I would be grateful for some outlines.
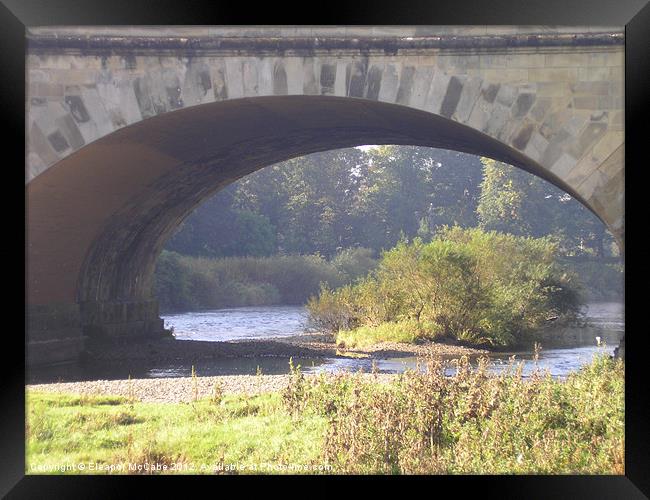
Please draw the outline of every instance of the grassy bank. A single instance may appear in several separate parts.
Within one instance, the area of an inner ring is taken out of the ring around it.
[[[360,276],[364,276],[377,264],[370,250],[361,248],[344,250],[329,261],[318,255],[280,255],[269,257],[234,257],[214,259],[184,256],[173,252],[163,251],[157,262],[155,280],[155,292],[163,311],[175,311],[231,307],[282,304],[305,304],[310,296],[317,294],[322,283],[334,288],[350,283]]]
[[[294,369],[289,386],[283,392],[252,396],[223,396],[217,386],[212,398],[188,404],[164,404],[142,403],[114,397],[80,396],[28,392],[27,472],[44,473],[49,467],[92,463],[104,468],[99,470],[73,468],[66,473],[142,473],[148,470],[129,470],[129,464],[168,466],[155,472],[225,473],[219,466],[237,465],[240,473],[441,473],[554,473],[624,474],[624,379],[622,362],[601,358],[563,382],[540,374],[524,381],[515,367],[500,376],[487,376],[484,364],[475,371],[461,361],[455,377],[445,377],[440,364],[430,361],[426,373],[407,372],[388,385],[355,375],[307,378]],[[299,463],[304,469],[290,468]]]

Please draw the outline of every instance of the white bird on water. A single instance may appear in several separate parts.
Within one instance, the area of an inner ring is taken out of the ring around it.
[[[596,340],[597,346],[600,346],[601,344],[601,338],[600,336],[596,336],[595,338]]]

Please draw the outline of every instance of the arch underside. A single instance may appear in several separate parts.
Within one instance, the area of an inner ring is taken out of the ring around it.
[[[316,96],[275,96],[242,99],[202,105],[159,116],[122,129],[87,146],[52,167],[28,184],[28,251],[33,250],[29,291],[35,302],[76,301],[144,300],[150,298],[153,267],[159,251],[177,226],[197,205],[231,182],[260,168],[295,157],[320,151],[369,144],[418,145],[449,149],[491,157],[522,168],[549,181],[578,199],[579,195],[560,179],[519,152],[482,133],[440,116],[402,106],[360,99]],[[47,262],[49,272],[40,265],[38,257]],[[66,275],[62,282],[61,269]]]
[[[162,324],[152,292],[154,264],[165,243],[181,222],[203,201],[228,184],[263,167],[309,153],[368,144],[416,145],[456,150],[500,160],[540,176],[586,204],[574,190],[562,180],[520,152],[476,130],[443,117],[404,106],[362,99],[327,96],[277,96],[239,99],[195,106],[157,116],[124,128],[86,146],[51,167],[27,184],[27,215],[28,303],[35,312],[43,308],[42,318],[51,317],[51,304],[77,304],[65,326],[80,320],[85,334],[96,337],[130,335],[133,331],[162,332]]]

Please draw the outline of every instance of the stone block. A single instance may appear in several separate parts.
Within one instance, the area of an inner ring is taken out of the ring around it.
[[[537,93],[538,97],[563,97],[571,94],[570,90],[569,83],[565,82],[539,82],[537,85]]]
[[[316,95],[320,94],[319,76],[321,76],[317,74],[318,67],[316,66],[313,58],[305,58],[303,61],[303,95]]]
[[[353,97],[363,98],[366,86],[367,71],[368,69],[367,60],[360,59],[362,60],[356,60],[346,66],[346,87],[348,96]]]
[[[596,153],[600,159],[605,155],[605,159],[601,161],[599,168],[605,175],[609,179],[614,178],[622,172],[624,172],[625,167],[624,148],[624,144],[623,143],[608,155],[605,151]]]
[[[569,173],[575,166],[577,162],[577,159],[566,153],[563,153],[551,167],[551,171],[559,177],[565,181]]]
[[[478,130],[485,130],[488,121],[491,115],[493,105],[482,98],[476,100],[476,102],[473,108],[469,118],[466,123],[468,125]]]
[[[233,99],[244,97],[243,68],[243,62],[238,58],[233,59],[225,58],[224,61],[225,62],[227,86],[228,98]],[[299,92],[302,93],[302,87]]]
[[[64,93],[64,85],[57,83],[51,83],[42,82],[33,84],[33,95],[39,97],[63,97]]]
[[[581,158],[586,151],[602,138],[607,130],[607,123],[590,122],[584,129],[576,139],[574,139],[568,149],[568,152],[577,158]]]
[[[450,80],[440,107],[440,115],[450,118],[453,116],[459,102],[461,94],[464,88],[465,78],[458,76],[451,76]]]
[[[545,66],[549,68],[561,68],[565,67],[572,68],[580,67],[586,65],[588,60],[588,54],[571,52],[567,52],[565,53],[553,53],[545,55]]]
[[[219,101],[224,100],[228,98],[228,84],[226,67],[223,59],[214,59],[210,61],[210,71],[214,100]],[[274,79],[277,75],[278,69],[277,64],[274,70]],[[285,76],[285,94],[286,92],[286,74]],[[279,92],[274,88],[275,93],[279,94],[282,92]],[[279,69],[284,73],[283,67]]]
[[[559,109],[548,114],[541,126],[539,130],[542,136],[548,140],[552,140],[558,132],[562,129],[565,124],[573,115],[572,111],[565,109]]]
[[[537,97],[536,101],[531,110],[529,115],[535,122],[541,123],[545,116],[547,111],[551,108],[551,99],[547,97]]]
[[[337,64],[336,78],[334,87],[335,91],[335,95],[343,97],[347,95],[346,77],[347,65],[346,61],[338,61]]]
[[[463,74],[468,69],[476,69],[480,68],[480,62],[479,55],[470,54],[456,55],[449,55],[442,53],[437,57],[437,64],[438,68],[451,73],[458,74]]]
[[[320,71],[320,82],[321,94],[326,95],[335,95],[335,87],[337,72],[337,66],[336,62],[325,62],[321,64]]]
[[[498,84],[483,82],[481,90],[481,95],[483,99],[488,103],[492,103],[494,102],[499,91],[501,86],[502,85]]]
[[[32,123],[29,132],[28,140],[30,149],[32,151],[41,159],[44,165],[50,165],[58,161],[59,157],[41,130],[37,123]]]
[[[577,186],[576,191],[585,199],[589,199],[596,194],[607,183],[607,179],[604,173],[598,170],[594,170]]]
[[[578,114],[575,114],[568,119],[563,126],[566,131],[573,136],[578,136],[587,122],[589,118],[589,114],[582,113]]]
[[[484,80],[494,83],[524,83],[532,81],[529,77],[529,69],[522,69],[508,68],[506,69],[487,69],[481,70],[480,74]]]
[[[205,62],[194,60],[189,60],[184,80],[182,84],[181,97],[183,101],[188,105],[194,105],[214,101],[214,97],[211,74],[209,66]]]
[[[468,121],[473,108],[477,100],[480,96],[480,93],[483,82],[480,78],[474,77],[467,80],[464,86],[454,114],[455,119],[461,123],[465,123]]]
[[[81,98],[90,118],[89,122],[78,122],[79,129],[87,143],[114,131],[114,125],[106,108],[107,98],[116,97],[110,84],[99,85],[102,87],[92,86],[86,86],[81,88]],[[141,117],[145,117],[140,112],[141,107],[136,96],[135,91],[131,85],[129,85],[132,98],[128,101],[128,105],[134,106],[134,118]],[[148,96],[142,96],[143,102],[148,99]],[[148,108],[152,114],[154,112],[153,108]],[[100,87],[102,91],[100,95]]]
[[[415,66],[403,66],[400,74],[398,91],[397,92],[395,103],[399,104],[408,105],[410,102],[411,94],[413,89],[415,73]]]
[[[531,138],[532,134],[534,130],[534,124],[529,121],[525,121],[519,129],[513,136],[511,140],[512,146],[519,150],[525,150],[526,147]]]
[[[493,106],[491,114],[483,131],[493,137],[497,137],[506,124],[507,121],[510,117],[510,109],[507,107],[497,103]]]
[[[565,151],[566,146],[568,145],[573,138],[565,129],[561,129],[549,140],[549,144],[543,153],[540,163],[549,169],[562,155]]]
[[[526,115],[531,108],[536,98],[535,94],[531,93],[519,93],[512,107],[512,114],[514,118],[520,118]]]
[[[415,74],[414,81],[409,104],[413,107],[420,109],[424,108],[426,100],[428,94],[433,80],[434,68],[433,66],[417,66]]]
[[[506,68],[528,68],[545,67],[545,54],[525,53],[527,54],[510,54],[506,55]]]
[[[268,96],[273,95],[273,85],[274,67],[275,59],[271,58],[264,58],[259,62],[258,71],[258,95],[263,96]]]
[[[507,62],[507,55],[503,54],[480,54],[479,57],[479,66],[481,69],[485,69],[506,68]]]
[[[606,81],[581,81],[576,83],[570,84],[571,91],[575,94],[581,94],[605,96],[609,95],[610,91],[610,82]]]
[[[378,100],[382,82],[383,70],[383,65],[372,64],[369,68],[366,82],[366,86],[365,95],[367,99],[374,100]]]
[[[42,341],[33,341],[28,343],[26,351],[27,363],[28,367],[70,362],[77,361],[84,347],[84,339],[80,336],[79,338],[50,340]]]
[[[608,82],[610,79],[610,71],[609,67],[605,66],[598,66],[594,67],[582,67],[578,68],[578,80],[582,82]]]
[[[512,85],[501,85],[497,93],[496,98],[496,102],[504,106],[509,107],[513,104],[518,94],[518,88]]]
[[[566,175],[565,181],[575,187],[581,184],[593,171],[597,170],[599,166],[599,162],[590,155],[584,155]]]
[[[570,66],[571,67],[556,67],[532,68],[528,70],[528,75],[529,81],[533,81],[541,83],[544,82],[575,82],[578,78],[578,68]]]
[[[610,72],[610,81],[618,81],[622,82],[624,81],[625,75],[624,67],[623,65],[617,66],[619,65],[612,67],[609,68]]]
[[[440,110],[440,107],[446,94],[451,76],[444,72],[439,70],[437,70],[434,74],[433,80],[425,104],[425,110],[438,114]]]

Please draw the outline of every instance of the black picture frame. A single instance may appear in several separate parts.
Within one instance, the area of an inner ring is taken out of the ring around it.
[[[0,96],[4,123],[9,125],[3,135],[4,143],[5,175],[10,175],[11,192],[16,194],[15,204],[5,209],[8,215],[17,212],[16,206],[25,203],[18,186],[24,185],[24,172],[17,166],[25,160],[25,27],[50,25],[443,25],[499,24],[504,25],[591,25],[626,26],[625,119],[627,177],[625,210],[627,222],[625,259],[633,271],[626,274],[626,330],[630,329],[626,342],[626,476],[457,476],[400,478],[400,486],[420,486],[431,492],[443,482],[456,494],[475,487],[478,494],[508,498],[647,498],[650,494],[650,460],[648,377],[644,360],[644,330],[638,327],[644,293],[633,289],[634,283],[643,284],[643,243],[637,227],[641,226],[645,212],[632,206],[644,197],[634,191],[643,189],[644,147],[647,142],[644,124],[649,116],[650,62],[650,6],[646,0],[449,0],[410,2],[389,2],[306,4],[299,8],[270,3],[263,8],[254,4],[201,1],[141,0],[3,0],[0,5],[2,74]],[[0,401],[3,452],[0,456],[0,494],[9,498],[93,497],[115,497],[134,484],[129,478],[40,476],[25,476],[24,344],[16,333],[21,328],[18,320],[15,328],[6,328],[5,336],[18,338],[10,349],[4,341]],[[367,477],[323,478],[328,481],[344,481],[345,485],[368,486]],[[170,480],[146,483],[149,495],[168,490]],[[273,482],[295,492],[297,478],[261,478]],[[22,220],[5,244],[17,247]],[[376,478],[381,489],[394,478]],[[20,254],[6,257],[5,265],[16,262]],[[223,478],[213,488],[228,484],[235,478]],[[311,477],[300,481],[309,486]]]

